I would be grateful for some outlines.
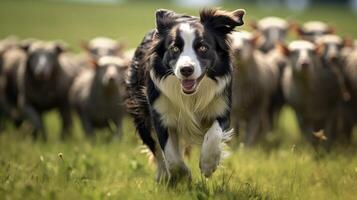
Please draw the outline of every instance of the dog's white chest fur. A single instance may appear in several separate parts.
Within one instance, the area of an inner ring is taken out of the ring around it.
[[[228,108],[226,96],[220,94],[228,83],[229,83],[230,79],[226,77],[218,80],[217,82],[207,77],[203,78],[196,93],[192,95],[184,95],[181,91],[180,81],[174,76],[172,75],[162,80],[153,79],[156,85],[161,92],[159,98],[155,100],[153,107],[161,116],[162,123],[168,127],[176,129],[179,133],[188,136],[193,140],[200,140],[197,142],[201,142],[205,133],[212,124],[216,117],[224,114]]]

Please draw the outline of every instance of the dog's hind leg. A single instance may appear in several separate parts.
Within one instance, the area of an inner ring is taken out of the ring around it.
[[[148,119],[144,119],[138,116],[133,116],[134,118],[134,123],[141,139],[145,145],[149,148],[152,154],[154,155],[157,166],[157,168],[156,181],[160,182],[163,181],[168,178],[168,174],[163,154],[161,149],[155,139],[155,138],[152,137],[151,132],[151,127],[150,120]]]

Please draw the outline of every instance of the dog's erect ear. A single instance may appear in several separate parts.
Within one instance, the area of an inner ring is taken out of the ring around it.
[[[245,15],[245,10],[241,9],[238,9],[232,12],[229,12],[217,9],[212,8],[210,9],[203,9],[200,13],[200,19],[202,24],[206,27],[219,33],[223,34],[227,34],[234,30],[235,26],[240,26],[244,24],[243,19],[244,13]]]
[[[175,17],[177,14],[173,11],[168,10],[164,9],[160,9],[156,11],[156,27],[158,34],[164,34],[171,28],[175,21]]]

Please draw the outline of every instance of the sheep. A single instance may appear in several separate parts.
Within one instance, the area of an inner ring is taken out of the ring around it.
[[[333,34],[329,34],[321,36],[315,40],[315,44],[316,44],[319,52],[318,52],[321,58],[322,64],[326,67],[332,69],[338,79],[342,93],[343,97],[347,102],[350,98],[345,84],[344,76],[343,75],[344,61],[346,58],[345,52],[344,52],[346,48],[351,49],[351,44],[349,44],[350,42],[345,39],[343,39],[339,36]]]
[[[332,34],[328,34],[318,37],[315,42],[317,46],[322,63],[324,67],[331,70],[335,75],[339,84],[340,89],[343,100],[340,104],[339,118],[337,118],[338,130],[339,135],[332,135],[330,142],[334,141],[340,135],[345,135],[348,142],[349,141],[352,133],[353,123],[352,114],[349,114],[350,110],[349,108],[350,106],[351,95],[346,82],[346,76],[344,72],[346,56],[346,49],[352,49],[351,41],[347,39],[343,39],[339,36]],[[349,52],[352,50],[348,50]]]
[[[79,54],[78,58],[83,69],[84,68],[91,68],[93,60],[95,61],[99,59],[104,56],[114,56],[119,57],[124,60],[128,65],[128,66],[124,68],[127,69],[134,54],[134,50],[126,51],[124,51],[125,45],[123,42],[121,42],[105,37],[96,37],[87,42],[83,42],[81,47],[85,50],[85,54]],[[121,90],[125,90],[125,86],[121,84]],[[121,72],[124,74],[128,73],[125,71],[126,72]],[[123,98],[125,98],[124,95]]]
[[[277,17],[266,17],[256,22],[252,22],[251,27],[258,32],[261,36],[258,42],[259,49],[263,52],[268,54],[270,51],[275,49],[277,43],[284,43],[288,32],[292,25],[291,23],[281,18]],[[285,102],[282,92],[281,87],[281,83],[280,85],[281,79],[277,87],[271,97],[270,102],[268,114],[269,114],[270,124],[271,129],[274,123],[273,119],[277,118]],[[279,70],[279,78],[281,78],[283,72],[284,66],[283,62],[273,61],[272,59],[273,66]],[[266,57],[269,58],[271,56],[275,57],[281,55],[278,51],[273,51],[276,53],[269,54],[271,55]]]
[[[22,49],[26,46],[20,46],[20,44],[16,42],[11,44],[6,47],[1,54],[1,63],[2,67],[1,72],[1,103],[1,109],[4,116],[5,117],[14,121],[16,126],[19,126],[23,120],[23,118],[20,113],[17,103],[18,95],[18,89],[17,74],[20,68],[23,67],[26,63],[27,56],[25,51]]]
[[[0,47],[0,133],[2,132],[3,126],[3,119],[5,116],[7,111],[6,111],[5,98],[5,93],[6,81],[6,77],[3,72],[2,66],[3,61],[2,56],[4,50],[3,49],[2,50],[0,45]]]
[[[0,52],[2,52],[2,53],[7,50],[5,49],[11,49],[9,48],[18,46],[19,40],[16,36],[8,36],[8,37],[1,40],[0,41]]]
[[[14,122],[15,126],[17,127],[21,124],[23,120],[18,109],[17,104],[17,86],[16,75],[19,68],[22,64],[23,66],[26,61],[26,53],[22,50],[30,44],[30,40],[25,40],[21,41],[15,36],[8,36],[8,37],[0,41],[0,114],[1,120],[8,119]]]
[[[355,48],[346,58],[344,72],[345,76],[347,80],[349,90],[351,94],[351,98],[354,105],[354,110],[357,111],[357,48]]]
[[[272,76],[272,79],[276,79],[277,83],[273,81],[269,83],[273,86],[272,92],[270,98],[270,102],[268,110],[269,128],[273,129],[275,124],[276,124],[280,113],[283,107],[286,103],[286,101],[283,94],[282,87],[282,79],[284,70],[288,63],[288,60],[286,55],[282,53],[278,47],[279,44],[284,44],[280,42],[278,42],[274,48],[267,53],[265,55],[266,66],[270,67],[270,69],[274,72],[275,76]]]
[[[92,63],[90,63],[94,60],[97,60],[103,56],[117,56],[122,58],[126,58],[126,54],[124,53],[124,49],[125,45],[124,44],[110,38],[104,37],[97,37],[90,40],[91,41],[86,41],[81,43],[81,47],[85,50],[85,53],[78,56],[78,59],[81,60],[81,65],[86,67],[90,67]]]
[[[231,34],[232,44],[232,49],[234,56],[234,65],[235,67],[233,85],[232,107],[233,109],[232,121],[237,130],[241,125],[246,127],[246,132],[244,140],[246,145],[250,146],[255,143],[259,135],[263,134],[266,132],[268,124],[267,115],[270,98],[278,83],[278,72],[276,68],[268,64],[266,55],[256,48],[257,37],[248,32],[235,32]]]
[[[328,34],[332,34],[335,32],[333,28],[334,27],[332,27],[325,23],[320,21],[308,21],[300,26],[296,25],[295,29],[297,33],[300,37],[301,39],[306,40],[313,42],[319,37]]]
[[[298,40],[291,42],[287,48],[282,46],[283,52],[288,56],[290,61],[288,66],[285,68],[283,76],[283,93],[288,103],[295,111],[300,128],[305,137],[312,143],[315,148],[318,143],[317,132],[323,130],[328,141],[325,143],[325,147],[330,148],[331,144],[331,136],[336,132],[336,119],[339,103],[342,99],[341,92],[338,81],[333,71],[329,68],[324,67],[322,62],[318,53],[318,49],[315,44],[304,40]],[[323,137],[318,137],[321,139],[327,139]]]
[[[84,130],[87,136],[89,137],[93,136],[94,128],[111,128],[110,125],[112,123],[116,125],[117,130],[116,132],[118,136],[122,136],[122,126],[123,108],[122,106],[123,102],[122,95],[123,93],[121,85],[124,85],[124,80],[123,73],[128,65],[124,60],[118,57],[110,56],[102,56],[99,60],[94,62],[94,68],[89,68],[82,71],[76,78],[70,91],[70,102],[77,112],[80,118]]]
[[[283,19],[278,17],[274,17],[272,16],[270,17],[266,17],[262,19],[257,22],[253,22],[251,23],[251,27],[262,35],[259,47],[263,52],[267,52],[274,48],[277,42],[283,42],[285,39],[288,31],[290,27],[290,23]]]
[[[66,46],[61,43],[57,42],[36,41],[31,43],[26,50],[27,54],[27,60],[25,65],[19,68],[17,75],[18,87],[18,104],[23,114],[30,122],[33,126],[34,130],[32,134],[34,138],[40,137],[46,141],[47,135],[41,117],[44,112],[53,109],[59,110],[62,121],[61,139],[65,139],[71,131],[72,121],[68,99],[68,92],[71,84],[76,74],[77,68],[76,63],[71,59],[71,55],[66,53]]]
[[[355,48],[346,56],[345,60],[344,67],[343,71],[346,82],[346,84],[348,91],[351,96],[351,98],[349,102],[347,102],[345,107],[344,108],[344,112],[347,125],[345,125],[345,129],[344,132],[348,134],[350,134],[353,127],[357,122],[357,115],[356,117],[357,109],[357,48]]]

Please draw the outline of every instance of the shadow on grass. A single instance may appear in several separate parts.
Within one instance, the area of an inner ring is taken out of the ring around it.
[[[224,173],[215,178],[211,179],[207,179],[203,176],[196,182],[189,184],[180,183],[174,187],[165,187],[165,189],[174,193],[184,194],[188,195],[193,199],[203,200],[204,199],[253,199],[257,200],[270,199],[278,199],[273,195],[263,191],[256,183],[248,182],[244,182],[240,180],[235,178],[234,183],[231,181],[234,173],[229,174]]]

